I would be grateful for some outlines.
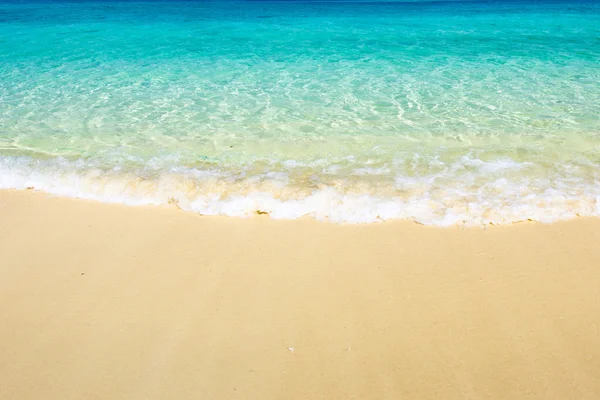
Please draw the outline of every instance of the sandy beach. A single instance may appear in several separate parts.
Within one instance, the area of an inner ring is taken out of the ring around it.
[[[526,222],[506,227],[440,229],[403,222],[362,225],[336,225],[309,220],[277,221],[262,215],[252,219],[203,217],[168,207],[129,207],[53,197],[34,191],[0,191],[0,397],[4,399],[336,399],[599,399],[600,391],[600,219],[581,219],[548,225]]]

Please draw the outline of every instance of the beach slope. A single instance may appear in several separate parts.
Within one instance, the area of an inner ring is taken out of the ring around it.
[[[484,229],[434,228],[403,222],[355,226],[321,223],[310,220],[276,221],[263,216],[248,220],[222,217],[203,217],[166,207],[129,207],[53,197],[31,191],[0,191],[0,399],[333,399],[337,398],[378,399],[600,399],[600,219],[582,219],[549,225],[530,223]]]

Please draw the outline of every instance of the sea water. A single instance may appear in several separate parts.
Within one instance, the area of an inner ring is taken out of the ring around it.
[[[293,219],[306,216],[334,222],[367,223],[392,219],[407,219],[431,226],[505,224],[528,219],[547,222],[582,216],[600,216],[600,2],[594,1],[176,1],[23,1],[0,1],[0,188],[33,188],[60,195],[131,204],[170,204],[205,215],[248,216],[264,212],[275,218]]]

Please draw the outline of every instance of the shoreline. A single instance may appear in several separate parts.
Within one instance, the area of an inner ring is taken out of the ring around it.
[[[452,201],[448,205],[425,198],[376,197],[365,194],[345,194],[336,190],[320,189],[299,198],[278,198],[269,193],[259,191],[238,195],[231,193],[223,198],[219,197],[224,193],[188,196],[177,191],[173,192],[154,187],[158,194],[147,197],[132,192],[114,196],[102,194],[103,190],[81,190],[78,184],[70,188],[49,186],[20,182],[14,176],[0,182],[0,191],[30,191],[54,197],[133,207],[171,207],[202,217],[227,217],[250,219],[259,215],[265,215],[275,220],[294,221],[307,219],[322,222],[343,225],[361,225],[387,223],[410,223],[439,228],[485,228],[489,226],[510,226],[526,222],[553,224],[579,219],[600,218],[599,196],[572,193],[565,197],[557,196],[548,202],[528,195],[522,204],[496,198],[484,207],[463,197],[458,204]],[[127,185],[117,184],[121,192],[127,192]]]
[[[600,218],[583,218],[550,224],[522,223],[481,228],[421,226],[406,220],[360,225],[322,223],[310,219],[288,220],[202,216],[163,206],[130,206],[56,197],[35,191],[0,190],[0,317],[5,322],[0,330],[0,376],[0,397],[26,399],[137,398],[400,398],[413,399],[596,398],[600,395],[600,268]]]

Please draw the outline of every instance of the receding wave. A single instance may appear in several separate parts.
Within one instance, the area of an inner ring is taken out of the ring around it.
[[[422,224],[435,226],[505,224],[528,220],[551,222],[581,216],[600,216],[600,180],[580,165],[563,165],[551,173],[536,174],[537,166],[529,162],[519,163],[507,158],[486,161],[462,155],[454,164],[440,166],[439,172],[418,176],[405,176],[392,164],[373,168],[361,166],[339,173],[335,165],[305,166],[288,162],[277,170],[257,172],[251,166],[230,170],[215,168],[202,169],[185,167],[157,168],[151,163],[136,168],[106,167],[92,161],[57,158],[42,160],[26,157],[0,157],[0,188],[26,189],[33,188],[57,195],[132,205],[160,205],[173,204],[182,209],[205,215],[223,215],[241,217],[265,214],[278,219],[295,219],[305,217],[338,223],[369,223],[398,219],[410,220]]]

